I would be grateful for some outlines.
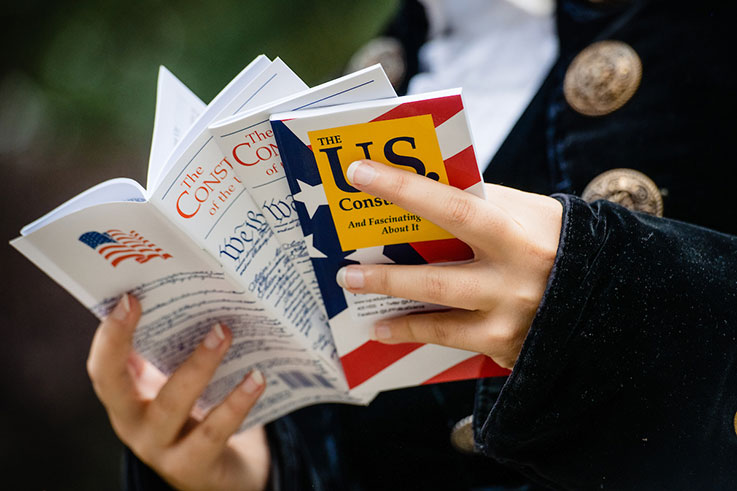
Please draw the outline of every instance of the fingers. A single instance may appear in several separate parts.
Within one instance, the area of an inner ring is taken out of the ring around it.
[[[495,203],[498,207],[505,210],[518,223],[521,230],[525,230],[529,237],[534,237],[534,242],[540,247],[545,247],[557,250],[558,240],[560,233],[562,217],[562,204],[556,199],[541,195],[521,191],[501,185],[485,184],[487,201]]]
[[[462,349],[472,349],[477,352],[478,347],[473,345],[473,341],[471,333],[474,325],[478,324],[478,314],[472,311],[450,310],[451,311],[414,315],[409,315],[391,319],[387,319],[377,322],[373,327],[370,334],[371,339],[388,344],[412,342],[435,344]]]
[[[368,160],[360,160],[352,163],[345,172],[354,187],[387,200],[434,223],[472,246],[489,245],[489,239],[504,245],[516,225],[506,213],[492,202],[487,202],[469,193],[416,174]]]
[[[476,271],[462,265],[452,266],[356,265],[352,265],[339,269],[336,280],[340,286],[354,293],[376,293],[470,310],[490,307],[494,300],[492,283],[495,277],[491,270],[482,275]]]
[[[434,344],[486,354],[502,366],[509,368],[513,365],[524,337],[509,325],[502,323],[490,323],[489,313],[474,311],[451,310],[450,311],[406,316],[379,321],[372,329],[370,335],[371,339],[387,344],[413,342]]]
[[[205,419],[199,424],[182,441],[182,446],[204,459],[216,457],[221,452],[227,441],[238,429],[265,389],[265,378],[259,370],[254,370],[219,405],[212,409]]]
[[[133,296],[125,294],[107,317],[102,321],[95,334],[87,361],[87,369],[95,390],[101,401],[109,411],[118,416],[133,417],[141,411],[142,404],[138,396],[132,374],[136,370],[129,360],[132,349],[132,342],[134,331],[141,314],[140,305]]]
[[[155,399],[148,405],[147,412],[156,430],[156,437],[160,444],[165,445],[175,440],[189,417],[195,403],[211,379],[227,350],[230,345],[231,335],[229,330],[218,323],[210,331],[188,359],[173,373],[161,389]]]

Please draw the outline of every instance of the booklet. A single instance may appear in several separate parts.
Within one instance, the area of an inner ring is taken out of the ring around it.
[[[346,265],[360,263],[447,264],[471,260],[474,254],[469,247],[436,225],[385,200],[360,192],[349,184],[344,172],[354,160],[370,159],[417,173],[484,198],[483,182],[478,170],[460,88],[411,96],[341,105],[332,107],[274,114],[270,117],[313,265],[348,386],[354,393],[371,392],[435,382],[508,374],[486,356],[451,348],[413,343],[385,345],[369,339],[369,327],[379,319],[411,313],[438,310],[441,306],[379,295],[354,294],[341,289],[335,281],[337,270]]]
[[[335,80],[223,120],[213,125],[209,128],[222,152],[235,163],[235,171],[259,206],[282,247],[289,256],[311,289],[311,293],[322,307],[322,300],[297,215],[291,192],[287,183],[279,149],[274,138],[269,118],[272,113],[356,102],[357,93],[364,100],[393,98],[397,95],[379,65],[352,73],[350,86],[342,79]]]

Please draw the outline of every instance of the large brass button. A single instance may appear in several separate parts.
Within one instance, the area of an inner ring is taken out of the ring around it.
[[[473,416],[471,414],[457,422],[451,431],[450,439],[453,447],[460,452],[468,454],[475,453],[475,448],[473,432]]]
[[[622,107],[634,94],[639,86],[642,74],[642,66],[639,56],[629,45],[620,41],[606,40],[592,44],[579,53],[568,66],[563,85],[564,95],[569,105],[579,113],[589,116],[599,116],[608,114]]]
[[[588,202],[603,199],[619,204],[633,211],[638,211],[661,217],[663,216],[663,200],[661,192],[653,181],[646,175],[641,172],[631,169],[614,169],[605,172],[596,177],[587,185],[582,194],[582,198]]]
[[[734,427],[735,433],[737,436],[737,413],[735,413],[734,422]]]
[[[348,63],[346,71],[350,73],[373,65],[378,63],[381,64],[391,84],[396,88],[400,86],[404,80],[407,69],[403,46],[397,39],[390,37],[378,37],[369,41],[356,52],[351,58]]]

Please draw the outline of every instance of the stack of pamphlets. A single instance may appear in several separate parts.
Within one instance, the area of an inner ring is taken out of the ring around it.
[[[347,263],[444,263],[472,260],[472,250],[435,225],[388,202],[357,191],[348,184],[344,171],[353,160],[368,158],[416,172],[483,197],[483,190],[459,89],[398,98],[379,65],[309,88],[278,58],[273,61],[262,55],[256,58],[207,105],[162,66],[159,73],[155,121],[146,188],[127,178],[113,179],[94,186],[22,229],[12,245],[102,319],[125,291],[134,294],[142,304],[143,313],[134,338],[134,348],[166,375],[176,370],[217,321],[227,325],[233,334],[232,346],[198,403],[205,410],[216,404],[254,368],[263,371],[268,387],[242,427],[268,422],[298,408],[321,402],[368,403],[380,391],[423,384],[508,373],[484,356],[461,350],[418,344],[383,345],[368,339],[369,326],[378,319],[443,307],[376,295],[353,295],[336,285],[335,272]]]

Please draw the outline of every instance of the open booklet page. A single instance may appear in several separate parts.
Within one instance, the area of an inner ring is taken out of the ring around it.
[[[248,425],[271,420],[296,408],[318,401],[343,401],[344,382],[337,364],[314,358],[314,349],[332,342],[299,330],[284,327],[284,320],[264,306],[262,299],[228,277],[213,260],[146,203],[105,203],[73,213],[13,242],[14,246],[50,275],[99,317],[103,317],[119,299],[121,292],[130,291],[141,301],[143,314],[134,337],[134,348],[164,373],[170,373],[181,364],[217,321],[225,323],[233,332],[233,345],[198,403],[205,410],[218,402],[253,369],[260,368],[268,379],[267,390],[244,424]],[[298,294],[289,288],[265,293],[279,296],[282,302],[291,303]],[[298,326],[305,326],[299,306],[293,305],[298,312],[291,320]]]
[[[178,161],[182,154],[189,146],[206,128],[213,118],[222,113],[224,106],[239,98],[238,96],[251,87],[255,78],[262,74],[267,68],[271,67],[272,63],[265,55],[259,55],[231,80],[215,97],[200,114],[193,123],[189,124],[186,133],[177,142],[173,150],[165,152],[167,156],[165,162],[155,162],[156,173],[152,173],[149,169],[149,179],[147,183],[147,189],[151,192],[160,184],[161,180]],[[184,125],[184,122],[176,124]]]
[[[274,232],[283,250],[291,259],[308,285],[319,306],[323,309],[322,299],[296,211],[292,195],[287,182],[281,157],[268,118],[272,113],[384,98],[395,97],[395,92],[380,66],[376,65],[237,115],[212,125],[209,129],[226,160],[232,164],[235,173],[245,186]]]
[[[203,112],[207,106],[187,87],[164,66],[160,66],[158,76],[154,125],[147,175],[147,187],[151,188],[157,180],[169,156],[184,136],[187,131]]]

